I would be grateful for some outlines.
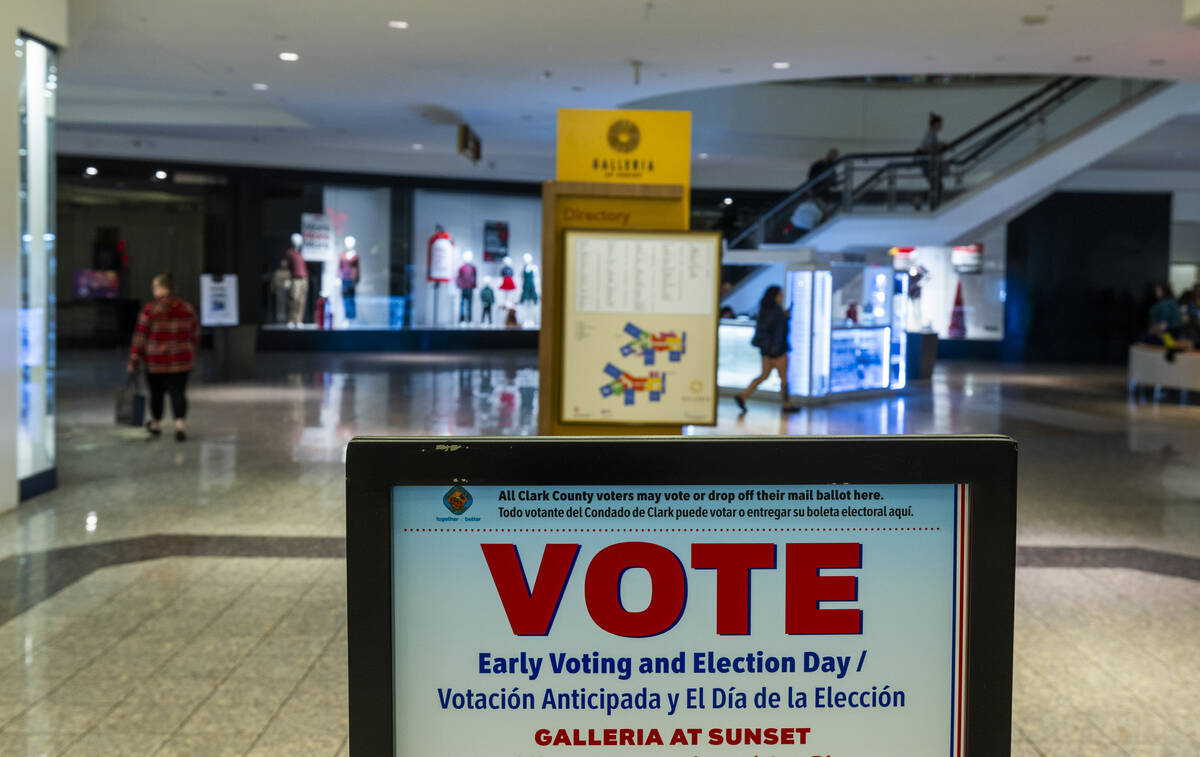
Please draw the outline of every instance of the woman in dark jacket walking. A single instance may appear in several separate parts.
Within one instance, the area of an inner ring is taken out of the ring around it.
[[[783,307],[783,292],[780,286],[772,285],[765,292],[761,301],[752,345],[759,348],[762,355],[762,370],[760,375],[752,381],[748,387],[735,396],[735,400],[742,412],[746,411],[746,400],[762,382],[768,379],[772,371],[777,371],[781,381],[782,412],[793,412],[798,409],[790,403],[790,396],[788,380],[788,353],[790,348],[788,340],[788,314]]]

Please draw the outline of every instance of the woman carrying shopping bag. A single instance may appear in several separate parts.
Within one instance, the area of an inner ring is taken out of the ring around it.
[[[174,276],[170,273],[163,273],[153,278],[152,289],[154,299],[142,309],[133,338],[128,369],[131,373],[136,371],[141,363],[145,365],[150,398],[151,419],[145,425],[151,436],[161,435],[161,421],[164,411],[164,396],[169,394],[175,423],[175,438],[178,443],[186,440],[185,421],[187,413],[186,387],[188,376],[193,367],[195,351],[199,343],[200,327],[194,308],[174,293]]]

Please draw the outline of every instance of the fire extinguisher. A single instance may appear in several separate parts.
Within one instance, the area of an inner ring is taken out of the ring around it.
[[[314,319],[317,329],[322,330],[326,329],[326,313],[328,298],[322,294],[316,300],[314,308]]]

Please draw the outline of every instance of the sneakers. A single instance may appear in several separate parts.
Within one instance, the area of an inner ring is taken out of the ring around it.
[[[146,421],[145,427],[148,432],[152,437],[156,437],[161,435],[162,431],[161,427],[154,428],[151,421]]]
[[[175,441],[178,442],[183,442],[187,440],[187,436],[184,430],[180,429],[176,429],[174,433]]]
[[[743,413],[747,412],[747,407],[744,399],[739,395],[735,395],[734,399],[741,412]]]

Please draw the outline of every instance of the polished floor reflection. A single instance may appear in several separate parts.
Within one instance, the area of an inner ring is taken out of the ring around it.
[[[337,755],[346,753],[343,449],[355,434],[423,435],[532,434],[538,413],[536,357],[530,354],[434,355],[260,356],[258,381],[230,384],[195,381],[191,439],[183,445],[112,425],[112,397],[123,363],[116,353],[63,354],[58,407],[60,488],[0,518],[0,755]],[[1200,755],[1200,493],[1200,406],[1129,401],[1120,370],[947,365],[903,395],[815,406],[788,417],[768,402],[754,402],[744,416],[725,398],[717,427],[692,433],[755,434],[1006,433],[1021,445],[1018,591],[1013,753],[1017,755]]]

